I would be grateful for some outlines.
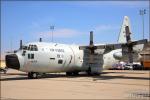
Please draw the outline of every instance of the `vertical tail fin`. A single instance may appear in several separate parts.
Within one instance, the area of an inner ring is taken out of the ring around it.
[[[125,29],[127,25],[129,28],[130,33],[131,31],[130,25],[131,27],[130,22],[130,21],[128,17],[129,16],[124,16],[123,24],[122,24],[119,36],[118,41],[118,43],[126,43],[127,42],[126,35],[126,30]]]

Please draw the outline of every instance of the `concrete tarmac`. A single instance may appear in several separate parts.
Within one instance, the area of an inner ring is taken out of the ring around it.
[[[7,73],[8,74],[5,74],[1,73],[1,99],[150,99],[150,91],[149,93],[150,87],[150,72],[148,71],[143,71],[123,70],[104,70],[102,75],[100,76],[87,76],[86,74],[82,73],[78,76],[66,76],[65,73],[50,73],[37,79],[28,79],[27,77],[27,73],[22,72],[10,69],[9,69]]]

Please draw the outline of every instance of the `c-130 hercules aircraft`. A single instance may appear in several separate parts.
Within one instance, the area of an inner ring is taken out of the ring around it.
[[[133,58],[138,55],[138,53],[143,49],[143,45],[148,42],[147,41],[146,39],[135,41],[131,41],[130,33],[130,26],[129,19],[126,15],[124,18],[119,37],[118,43],[114,44],[108,44],[94,45],[93,40],[93,33],[91,30],[90,35],[90,41],[89,45],[85,46],[71,45],[55,43],[46,43],[41,41],[37,42],[33,42],[23,45],[22,44],[22,39],[20,42],[20,49],[13,53],[9,54],[7,54],[5,58],[6,64],[7,67],[10,68],[22,71],[28,73],[28,78],[37,78],[40,74],[41,73],[45,73],[66,72],[67,75],[76,75],[80,72],[87,72],[87,74],[92,75],[98,75],[102,72],[103,68],[110,66],[111,66],[119,61],[117,60],[127,60],[131,63],[132,63],[134,59]]]

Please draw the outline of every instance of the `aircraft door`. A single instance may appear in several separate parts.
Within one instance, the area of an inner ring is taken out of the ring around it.
[[[64,66],[69,67],[73,67],[75,62],[75,56],[73,51],[71,47],[67,48],[69,49],[65,49],[67,50],[65,53],[65,57]]]
[[[34,69],[34,68],[37,64],[37,47],[34,45],[29,45],[29,46],[26,51],[24,54],[23,52],[24,56],[23,54],[24,58],[24,62],[25,60],[24,65],[24,70],[26,71],[30,71]]]

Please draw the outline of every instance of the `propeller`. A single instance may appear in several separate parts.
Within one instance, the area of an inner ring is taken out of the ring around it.
[[[91,60],[92,58],[91,62],[92,62],[94,54],[95,54],[95,50],[98,49],[104,49],[103,55],[104,54],[116,49],[121,49],[122,47],[122,54],[127,56],[128,58],[129,63],[133,63],[133,57],[134,51],[133,49],[134,45],[143,44],[147,43],[147,39],[140,40],[136,41],[131,41],[131,36],[130,38],[131,33],[129,27],[130,26],[125,26],[125,34],[127,43],[111,44],[94,45],[93,38],[93,31],[90,32],[90,41],[89,45],[85,46],[79,46],[79,49],[82,50],[88,50],[91,52],[89,53],[90,55]]]
[[[94,59],[95,49],[97,49],[97,46],[94,46],[93,37],[93,31],[90,31],[90,42],[88,46],[80,46],[79,49],[84,50],[89,50],[90,51],[89,54],[89,63],[92,63],[90,64],[94,63]]]
[[[126,39],[127,43],[125,45],[124,44],[122,49],[123,53],[127,53],[129,63],[131,63],[132,65],[133,61],[133,56],[134,52],[133,49],[134,45],[143,44],[147,42],[147,39],[146,39],[135,41],[132,42],[131,39],[131,35],[130,37],[131,33],[129,29],[129,26],[126,26],[125,29],[126,35]],[[128,50],[123,50],[126,48]],[[125,51],[127,52],[124,52]]]

